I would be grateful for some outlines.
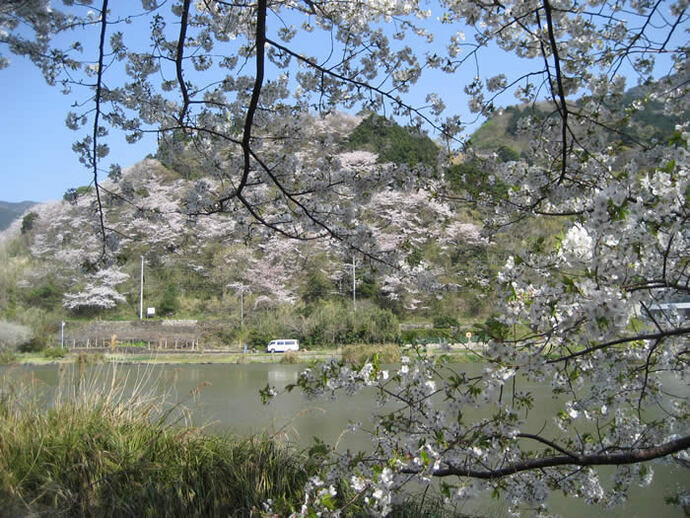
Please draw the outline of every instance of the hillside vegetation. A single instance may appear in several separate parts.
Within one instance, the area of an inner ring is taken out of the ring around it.
[[[62,201],[34,206],[2,234],[3,269],[0,273],[0,318],[7,320],[0,342],[14,345],[13,324],[29,325],[35,335],[22,346],[32,350],[56,339],[59,321],[67,319],[138,319],[141,263],[144,257],[144,307],[156,307],[156,317],[223,321],[206,340],[210,345],[251,344],[259,347],[278,335],[299,338],[306,346],[400,341],[400,322],[427,323],[460,333],[491,317],[492,273],[508,256],[535,247],[555,247],[565,220],[552,219],[548,224],[525,220],[508,235],[496,230],[490,243],[481,235],[482,213],[414,187],[395,183],[397,167],[436,168],[438,148],[427,136],[375,115],[359,118],[339,114],[305,121],[312,136],[338,142],[334,156],[344,174],[358,175],[366,195],[358,194],[356,208],[362,231],[371,236],[373,256],[356,253],[331,240],[295,241],[277,235],[238,214],[224,212],[208,214],[190,211],[200,182],[212,190],[222,187],[196,151],[189,148],[184,135],[173,134],[156,155],[124,171],[114,171],[105,185],[104,205],[109,225],[119,235],[115,260],[104,269],[97,266],[103,251],[92,190],[88,185],[68,190]],[[476,152],[443,173],[451,194],[481,200],[488,192],[501,196],[511,187],[496,182],[488,172],[499,163],[528,157],[528,146],[519,129],[528,118],[549,119],[548,105],[508,107],[491,117],[470,139]],[[645,111],[636,113],[631,139],[650,134],[660,139],[669,138],[674,119],[662,113],[662,107],[650,101]],[[403,250],[406,261],[393,269],[371,258]],[[389,186],[367,192],[367,177],[390,176]],[[634,89],[617,102],[638,102]],[[356,281],[355,303],[352,292],[353,258]],[[446,331],[430,334],[450,337]]]
[[[108,227],[117,230],[116,257],[105,269],[98,265],[103,246],[98,231],[97,212],[90,187],[71,188],[60,202],[37,205],[22,218],[32,224],[22,232],[19,220],[3,235],[0,310],[3,319],[32,326],[37,338],[24,347],[37,348],[56,339],[60,320],[91,319],[131,320],[139,317],[140,265],[144,257],[144,307],[156,307],[156,318],[216,320],[226,323],[206,339],[210,345],[263,345],[272,338],[283,336],[299,338],[305,346],[391,342],[401,339],[399,322],[428,322],[444,328],[468,328],[488,317],[490,304],[486,288],[490,246],[482,236],[478,215],[417,188],[391,184],[381,190],[369,192],[357,206],[358,218],[381,258],[394,251],[406,250],[406,261],[395,268],[329,240],[299,241],[283,238],[234,213],[198,214],[187,210],[199,181],[214,189],[221,187],[213,175],[207,173],[179,135],[176,154],[164,146],[155,158],[149,158],[124,171],[115,171],[105,185],[104,205]],[[437,148],[429,138],[375,116],[361,119],[338,115],[312,122],[315,130],[341,142],[340,151],[331,159],[340,161],[345,174],[377,175],[408,166],[435,167]],[[352,290],[353,260],[356,289],[354,303]]]
[[[491,211],[490,196],[505,196],[511,186],[499,184],[489,172],[504,162],[529,158],[529,146],[520,129],[529,118],[547,122],[552,114],[548,104],[508,107],[496,113],[471,138],[473,153],[441,173],[450,196],[444,197],[397,181],[397,170],[413,167],[436,172],[438,148],[427,136],[374,114],[361,118],[340,114],[304,120],[305,135],[335,143],[332,156],[322,158],[339,167],[339,174],[356,176],[361,191],[349,194],[360,234],[368,236],[371,254],[357,252],[332,240],[290,240],[268,230],[240,213],[204,209],[203,191],[219,192],[224,188],[208,159],[191,148],[184,134],[171,134],[155,155],[124,171],[114,170],[105,185],[103,201],[109,227],[119,236],[116,243],[107,243],[117,254],[105,270],[97,264],[103,252],[92,188],[84,186],[68,190],[61,202],[35,205],[1,235],[0,295],[0,343],[15,344],[14,324],[31,326],[34,336],[20,347],[35,350],[56,339],[59,321],[99,319],[129,320],[139,318],[140,266],[144,257],[144,307],[156,307],[156,317],[221,321],[205,339],[208,345],[263,344],[278,336],[298,338],[307,346],[387,342],[423,336],[449,339],[491,318],[493,274],[509,254],[519,255],[525,250],[557,247],[566,218],[535,221],[526,218],[508,234],[494,228],[489,242],[482,233],[485,218],[477,209]],[[617,142],[621,154],[639,138],[671,139],[675,121],[657,102],[641,99],[634,89],[612,102],[628,105],[644,102],[646,110],[635,112],[626,138]],[[401,322],[431,325],[444,329],[400,334]],[[405,261],[392,267],[374,259],[403,251]],[[294,151],[296,160],[310,152],[306,142]],[[353,302],[353,260],[356,288]],[[381,188],[380,177],[390,179]]]

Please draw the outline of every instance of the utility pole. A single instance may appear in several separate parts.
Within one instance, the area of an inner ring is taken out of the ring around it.
[[[243,287],[240,291],[241,306],[240,309],[240,325],[242,330],[243,328],[243,315],[244,313],[243,308],[244,304],[243,297],[244,293],[244,289]]]
[[[139,317],[141,321],[143,318],[143,294],[144,272],[144,257],[143,254],[140,258],[140,308]]]
[[[352,264],[352,289],[353,307],[353,311],[356,311],[356,278],[355,261],[355,257],[353,253]]]
[[[64,347],[64,333],[65,321],[61,321],[60,338],[60,344],[62,350]]]

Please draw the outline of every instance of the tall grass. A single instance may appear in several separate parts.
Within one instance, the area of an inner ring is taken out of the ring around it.
[[[363,362],[371,359],[374,355],[378,355],[380,363],[396,363],[400,361],[401,357],[400,347],[395,344],[375,345],[361,344],[359,345],[350,345],[342,347],[342,356],[343,360],[349,363],[359,364]]]
[[[243,439],[206,434],[202,429],[181,425],[185,418],[179,407],[167,404],[149,389],[156,381],[145,375],[135,380],[121,380],[114,368],[102,368],[98,376],[89,376],[84,369],[65,372],[57,397],[47,406],[37,386],[29,384],[14,384],[4,378],[0,395],[0,503],[0,516],[46,514],[52,516],[254,516],[269,498],[279,514],[289,514],[301,500],[302,488],[309,474],[309,463],[300,455],[265,437]]]

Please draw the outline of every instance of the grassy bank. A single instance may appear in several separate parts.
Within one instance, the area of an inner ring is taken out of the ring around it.
[[[145,372],[137,381],[120,378],[116,366],[105,366],[94,371],[75,367],[62,369],[58,394],[48,400],[37,383],[11,381],[8,377],[0,378],[0,518],[41,516],[92,517],[168,516],[173,517],[250,517],[287,516],[300,507],[304,499],[303,488],[309,477],[316,474],[324,451],[322,447],[308,453],[299,451],[265,436],[245,438],[206,433],[203,429],[184,425],[186,414],[182,407],[166,402],[165,396],[152,396],[157,381]],[[460,515],[445,506],[438,496],[419,499],[412,495],[395,506],[391,517],[403,518],[419,516],[441,518]],[[337,506],[346,505],[347,511],[343,516],[370,516],[361,510],[358,496],[344,484],[338,487]],[[267,501],[272,511],[265,512]]]
[[[263,352],[248,353],[206,350],[199,352],[187,352],[149,351],[133,350],[129,352],[98,352],[68,351],[61,355],[38,353],[13,353],[0,358],[0,365],[38,365],[84,363],[167,364],[239,364],[262,363],[295,363],[308,364],[315,361],[324,361],[331,358],[342,358],[351,363],[358,363],[377,354],[382,363],[398,363],[403,352],[399,346],[392,344],[382,345],[353,345],[335,349],[327,349],[271,354]],[[445,354],[454,362],[477,361],[478,355],[461,347],[450,350],[430,349],[428,354]]]
[[[47,409],[35,387],[12,385],[5,378],[0,395],[0,488],[1,516],[249,516],[262,508],[262,503],[271,500],[275,511],[288,515],[300,502],[303,486],[313,468],[306,457],[265,437],[241,438],[206,434],[199,428],[179,426],[183,413],[174,406],[165,407],[158,398],[149,397],[143,387],[125,395],[113,373],[109,392],[89,391],[96,385],[82,379],[67,381],[66,388]],[[136,386],[144,387],[149,383],[145,381]]]

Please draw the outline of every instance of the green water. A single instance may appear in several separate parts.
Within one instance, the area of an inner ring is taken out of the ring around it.
[[[318,437],[341,450],[366,448],[368,441],[365,436],[344,432],[349,421],[358,421],[366,425],[372,413],[378,411],[373,392],[363,392],[353,398],[307,401],[297,392],[282,395],[267,406],[261,404],[258,391],[267,384],[280,388],[295,381],[302,365],[265,364],[229,365],[205,365],[163,366],[118,366],[118,376],[127,377],[127,386],[134,386],[136,381],[144,378],[146,387],[166,396],[168,401],[183,406],[189,423],[206,427],[212,432],[245,434],[266,433],[302,446],[310,445],[314,437]],[[681,467],[658,463],[653,465],[655,477],[651,487],[634,489],[627,504],[610,510],[554,495],[551,499],[553,510],[565,518],[590,518],[600,516],[615,518],[682,517],[682,510],[664,503],[664,497],[680,489],[690,489],[690,471]],[[529,416],[529,423],[536,430],[551,426],[551,416],[559,404],[545,387],[523,385],[519,389],[531,391],[535,396],[535,405]],[[58,386],[59,372],[56,366],[0,368],[0,375],[8,373],[14,378],[35,379],[48,395]],[[504,503],[487,498],[469,503],[462,511],[487,516],[503,516]],[[456,368],[479,372],[483,367],[478,364],[466,364]],[[90,373],[112,368],[106,365],[89,368]],[[105,390],[97,385],[90,390]],[[532,515],[525,511],[524,516]]]

